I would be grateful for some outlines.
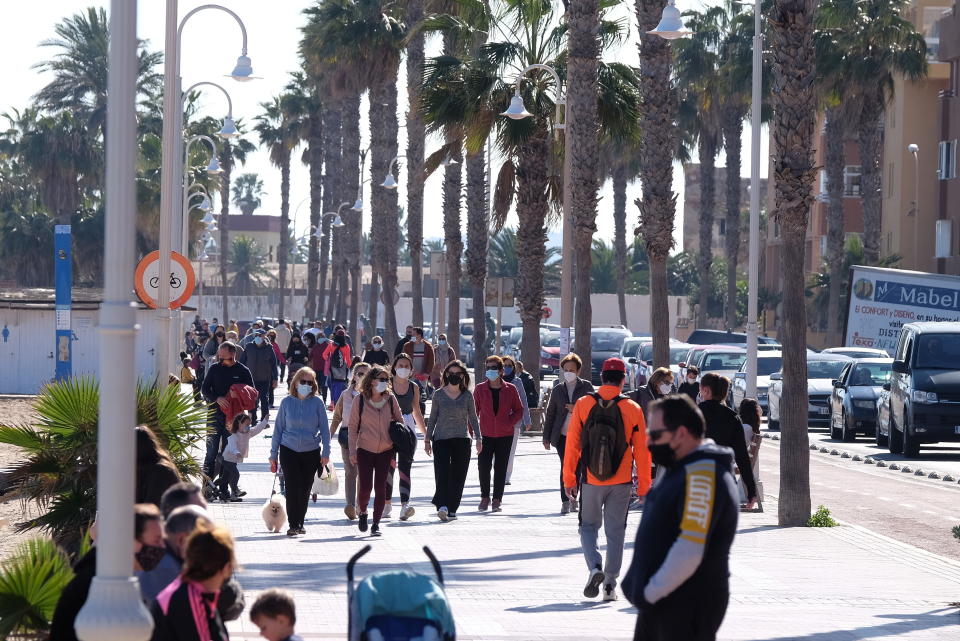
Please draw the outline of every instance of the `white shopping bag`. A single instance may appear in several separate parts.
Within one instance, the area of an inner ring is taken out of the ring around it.
[[[337,494],[339,490],[339,483],[335,468],[331,463],[321,467],[317,477],[314,481],[312,489],[312,494],[318,494],[322,496],[333,496]]]

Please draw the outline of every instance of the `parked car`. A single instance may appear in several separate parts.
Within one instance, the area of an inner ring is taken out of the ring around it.
[[[637,358],[636,386],[645,385],[654,370],[653,363],[653,343],[648,339],[641,343],[638,354],[635,358]],[[669,342],[669,367],[673,373],[676,380],[680,379],[680,369],[679,364],[685,357],[689,351],[690,345],[671,338]]]
[[[829,354],[838,354],[857,359],[870,358],[881,358],[885,359],[890,357],[886,351],[879,349],[859,347],[835,347],[823,349],[820,353]]]
[[[877,425],[877,399],[882,391],[882,386],[889,381],[892,358],[863,358],[847,364],[833,383],[833,390],[830,400],[831,418],[830,429],[831,437],[848,442],[853,442],[858,433],[874,436]]]
[[[510,329],[509,333],[509,337],[505,342],[504,355],[510,356],[521,361],[520,346],[523,334],[523,330],[522,326],[517,326]],[[560,328],[558,324],[540,323],[541,335],[544,330],[556,331],[559,332]]]
[[[877,419],[876,422],[875,439],[877,447],[887,447],[889,436],[890,396],[891,385],[889,381],[883,384],[875,402]]]
[[[696,360],[692,363],[700,370],[700,376],[706,373],[714,373],[732,379],[739,370],[746,358],[746,350],[740,347],[716,345],[698,352]]]
[[[837,379],[842,370],[853,360],[846,356],[830,354],[809,353],[807,360],[808,426],[829,426],[831,422],[830,399],[833,389],[833,381]],[[768,392],[768,405],[769,427],[778,430],[780,419],[780,401],[782,397],[783,385],[782,371],[771,377]]]
[[[720,330],[706,329],[695,329],[686,340],[687,344],[697,345],[720,344],[746,344],[747,340],[747,335],[743,333],[732,332]],[[781,344],[775,339],[764,336],[758,336],[758,344],[767,344],[779,346]]]
[[[621,327],[611,327],[591,327],[590,343],[591,347],[591,381],[596,385],[600,385],[600,372],[603,362],[609,358],[619,356],[624,342],[632,336],[631,330]],[[575,347],[572,351],[576,351]]]
[[[782,368],[782,353],[773,351],[758,352],[757,365],[757,400],[766,416],[768,412],[768,391],[772,377],[775,375],[779,377],[779,373]],[[744,361],[739,371],[735,374],[730,395],[730,403],[732,407],[738,408],[740,403],[746,395],[746,361]],[[770,428],[775,427],[771,422]]]
[[[919,456],[920,444],[953,441],[960,441],[960,347],[960,322],[923,322],[905,324],[902,328],[891,369],[890,412],[887,443],[891,452],[913,458]]]
[[[619,357],[626,363],[627,371],[624,386],[624,392],[632,391],[637,388],[638,373],[640,367],[638,357],[638,353],[641,346],[644,342],[649,342],[649,337],[639,337],[635,336],[626,339],[621,349]]]
[[[541,375],[548,374],[556,374],[559,370],[559,364],[564,355],[560,354],[561,343],[559,331],[547,330],[542,329],[540,336],[541,351],[540,358],[540,371]]]

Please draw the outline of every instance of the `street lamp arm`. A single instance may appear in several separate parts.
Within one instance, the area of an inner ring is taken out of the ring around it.
[[[181,100],[185,101],[190,92],[198,87],[206,85],[215,87],[221,91],[227,99],[228,105],[228,112],[227,117],[231,119],[233,118],[232,101],[230,94],[220,85],[214,82],[208,81],[200,81],[190,86],[189,88],[182,92]]]
[[[520,96],[520,84],[525,76],[531,71],[537,69],[546,71],[552,76],[556,83],[556,88],[557,95],[556,104],[561,105],[565,104],[565,98],[561,91],[562,83],[558,74],[554,68],[549,65],[537,63],[528,66],[519,73],[515,82],[515,95]]]
[[[207,9],[219,9],[229,14],[237,21],[242,33],[242,55],[246,56],[248,52],[248,43],[247,32],[244,23],[236,13],[230,9],[221,5],[215,4],[206,4],[195,8],[187,13],[180,22],[177,32],[177,59],[180,59],[181,37],[184,26],[188,19],[200,11]]]
[[[338,207],[338,209],[336,213],[338,216],[345,206],[346,207],[350,206],[354,203],[344,202]]]
[[[388,173],[393,174],[396,167],[399,159],[404,158],[405,160],[406,156],[404,155],[398,155],[393,158],[388,168]]]
[[[189,153],[193,143],[201,140],[206,142],[210,146],[213,157],[217,155],[218,151],[214,140],[205,135],[198,135],[192,137],[189,139],[185,148],[184,160],[185,168],[189,157]]]

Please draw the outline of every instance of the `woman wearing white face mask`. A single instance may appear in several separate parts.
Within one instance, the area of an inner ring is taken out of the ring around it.
[[[438,336],[438,341],[434,351],[435,356],[433,369],[431,373],[431,382],[434,389],[440,389],[444,384],[442,380],[442,374],[448,364],[454,361],[458,358],[455,350],[448,343],[446,334],[440,333]]]
[[[379,523],[382,517],[386,498],[386,485],[388,473],[394,460],[394,446],[390,434],[390,424],[391,420],[402,421],[401,411],[395,396],[389,392],[390,373],[381,366],[373,365],[359,386],[361,394],[353,401],[348,421],[350,460],[358,469],[358,486],[357,506],[359,513],[359,530],[366,533],[368,526],[367,509],[371,492],[375,493],[373,521],[370,531],[372,536],[380,536]]]
[[[330,432],[324,403],[318,394],[317,376],[310,367],[301,367],[292,378],[288,396],[282,400],[275,422],[272,440],[270,458],[271,472],[277,473],[278,465],[283,468],[286,492],[286,507],[289,525],[288,536],[305,535],[304,522],[314,477],[321,465],[327,465],[330,455]]]
[[[340,446],[344,470],[344,480],[345,502],[344,512],[350,520],[356,520],[357,516],[356,503],[357,467],[350,461],[348,431],[345,420],[349,418],[354,400],[360,395],[359,387],[361,382],[369,370],[369,364],[361,362],[353,367],[348,388],[340,397],[335,406],[331,423],[331,434],[336,436]]]
[[[543,444],[545,449],[555,448],[559,456],[561,464],[560,490],[562,503],[561,514],[565,514],[578,509],[577,502],[569,499],[563,486],[562,471],[567,432],[575,403],[582,397],[595,392],[592,382],[579,377],[583,362],[578,355],[572,353],[565,356],[560,362],[561,377],[551,392],[544,421]]]
[[[418,385],[410,381],[413,371],[412,361],[405,353],[395,356],[391,370],[392,377],[392,387],[403,417],[403,422],[412,429],[419,430],[425,437],[426,429],[420,407],[420,390]],[[416,512],[409,504],[411,481],[410,477],[414,452],[403,452],[397,451],[397,467],[399,474],[399,486],[402,505],[400,515],[401,520],[405,521]],[[385,517],[390,515],[395,474],[395,470],[392,466],[387,479]]]
[[[389,362],[389,356],[386,350],[383,349],[383,339],[379,336],[374,336],[371,341],[371,349],[365,350],[362,359],[363,362],[373,365],[379,365],[386,366]]]
[[[674,385],[674,377],[672,371],[664,366],[655,370],[648,381],[647,386],[642,386],[630,394],[629,397],[640,405],[644,413],[644,417],[647,418],[647,407],[651,401],[676,393],[676,388]]]

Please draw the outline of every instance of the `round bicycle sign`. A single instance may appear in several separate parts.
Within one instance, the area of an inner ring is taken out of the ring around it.
[[[169,275],[170,291],[170,300],[169,309],[176,309],[184,305],[193,293],[195,285],[195,276],[193,268],[189,261],[181,254],[177,252],[171,252],[171,271]],[[157,308],[160,278],[159,269],[159,251],[153,251],[146,255],[137,266],[135,274],[135,290],[141,301],[150,308]]]

